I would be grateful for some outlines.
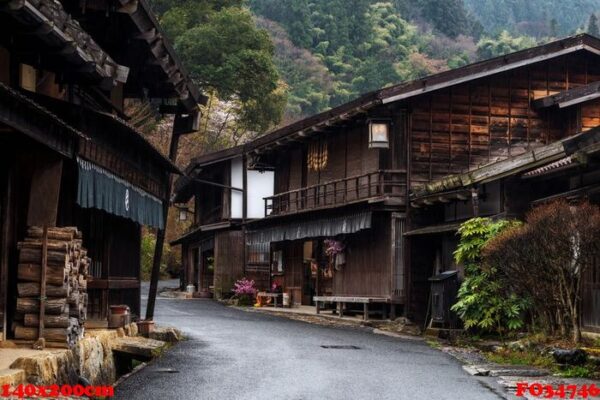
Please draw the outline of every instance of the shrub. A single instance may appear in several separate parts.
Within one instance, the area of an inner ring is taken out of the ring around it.
[[[496,267],[485,264],[482,259],[482,251],[485,245],[502,231],[519,225],[519,222],[503,220],[496,221],[486,218],[474,218],[463,223],[459,229],[460,241],[454,254],[456,262],[465,266],[465,278],[458,292],[458,301],[451,309],[457,313],[464,323],[465,328],[479,330],[485,332],[495,332],[503,335],[507,330],[515,330],[520,328],[524,325],[522,315],[527,305],[527,301],[515,295]]]
[[[526,224],[513,230],[502,233],[490,242],[485,251],[484,258],[486,263],[501,271],[503,276],[518,293],[526,295],[531,299],[534,318],[552,334],[557,330],[566,338],[570,332],[573,342],[579,342],[581,338],[579,323],[579,311],[581,307],[581,290],[582,278],[588,269],[592,267],[594,260],[600,253],[600,243],[597,239],[600,235],[600,207],[584,202],[576,206],[560,200],[533,209],[526,217]]]

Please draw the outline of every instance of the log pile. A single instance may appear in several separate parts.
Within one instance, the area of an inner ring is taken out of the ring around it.
[[[32,340],[39,340],[40,315],[43,315],[43,336],[48,347],[72,347],[83,335],[83,330],[87,309],[87,277],[90,260],[87,256],[87,252],[82,246],[82,234],[76,227],[48,228],[46,239],[45,304],[43,313],[40,312],[41,282],[44,278],[42,271],[44,247],[44,230],[39,227],[29,227],[26,239],[18,244],[19,254],[16,312],[13,327],[15,339]]]

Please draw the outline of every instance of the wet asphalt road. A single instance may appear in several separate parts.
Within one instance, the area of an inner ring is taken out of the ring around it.
[[[116,399],[136,400],[165,399],[397,399],[483,400],[504,398],[484,385],[484,380],[469,376],[454,359],[422,343],[376,335],[362,329],[324,327],[264,314],[233,309],[209,300],[175,300],[158,298],[155,319],[158,323],[175,326],[182,330],[189,338],[124,382],[116,390]],[[324,349],[321,345],[355,345],[360,349]],[[164,372],[168,368],[179,372]]]

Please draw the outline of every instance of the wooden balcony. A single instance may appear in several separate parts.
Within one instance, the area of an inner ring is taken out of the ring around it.
[[[406,191],[406,172],[402,170],[380,170],[369,173],[331,181],[324,183],[277,194],[273,196],[265,198],[265,216],[275,216],[291,214],[313,210],[332,208],[365,201],[395,200],[395,204],[403,204]]]

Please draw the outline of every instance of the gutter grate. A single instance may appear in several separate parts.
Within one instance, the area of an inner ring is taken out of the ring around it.
[[[179,373],[179,371],[175,369],[171,368],[159,368],[155,369],[151,372],[162,373]]]
[[[360,347],[353,345],[321,345],[322,348],[329,349],[345,349],[356,350],[360,349]]]

